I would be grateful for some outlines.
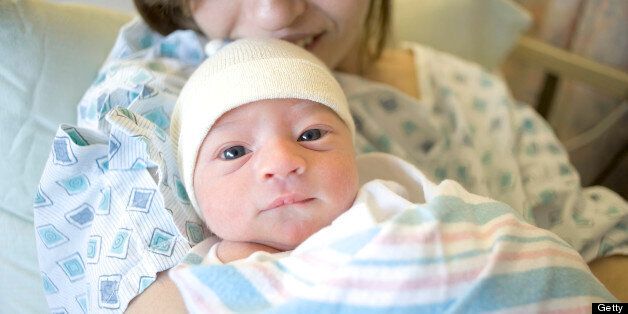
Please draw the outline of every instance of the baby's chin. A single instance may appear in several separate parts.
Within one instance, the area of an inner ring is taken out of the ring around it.
[[[276,236],[271,239],[267,239],[267,245],[281,251],[289,251],[293,250],[306,240],[311,236],[323,228],[324,227],[319,227],[315,228],[304,228],[287,230],[283,230],[283,234]]]
[[[320,221],[314,224],[302,224],[296,223],[287,225],[283,225],[271,235],[259,242],[266,245],[277,249],[281,251],[290,251],[295,249],[313,235],[328,226],[333,222],[333,218],[329,221]]]

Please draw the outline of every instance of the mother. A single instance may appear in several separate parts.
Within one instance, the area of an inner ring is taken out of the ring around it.
[[[427,95],[435,95],[448,85],[426,83],[427,75],[417,72],[414,53],[407,51],[383,51],[386,40],[392,2],[385,0],[182,0],[177,1],[155,0],[134,0],[139,12],[150,27],[163,35],[167,35],[178,29],[192,29],[210,38],[273,37],[288,40],[304,47],[318,56],[331,68],[389,84],[415,98]],[[177,290],[165,274],[161,273],[154,284],[150,286],[130,304],[129,311],[153,308],[157,305],[166,312],[182,311],[184,307]],[[449,177],[459,180],[468,179],[467,185],[468,189],[499,199],[503,195],[491,187],[490,179],[497,170],[483,163],[485,158],[478,153],[470,164],[484,164],[475,175],[472,169],[458,167],[456,173],[447,172],[447,168],[435,167],[434,172],[437,179]],[[510,166],[522,172],[507,187],[517,191],[520,200],[505,201],[515,208],[523,211],[523,204],[533,203],[524,196],[541,193],[533,180],[547,181],[547,178],[527,177],[528,181],[523,182],[525,167],[519,167],[517,152],[523,150],[518,147],[511,147]],[[420,146],[428,151],[435,147],[465,145],[469,142],[467,134],[459,137],[455,128],[447,139],[437,138]],[[403,143],[396,143],[396,139],[387,138],[375,148],[404,147]],[[566,188],[568,194],[578,193],[579,186]],[[520,125],[510,124],[506,131],[519,130]],[[170,61],[185,63],[175,53]],[[179,36],[178,40],[184,40],[192,37]],[[555,139],[551,137],[556,147],[561,147]],[[451,84],[461,83],[457,77]],[[390,88],[387,93],[399,93]],[[532,157],[532,162],[543,162]],[[568,165],[563,152],[562,160]],[[167,53],[169,47],[161,48]],[[446,157],[438,154],[437,159]],[[182,75],[176,72],[173,76]]]

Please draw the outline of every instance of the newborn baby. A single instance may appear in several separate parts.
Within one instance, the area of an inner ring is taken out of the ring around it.
[[[197,69],[183,88],[174,111],[171,132],[177,154],[180,171],[192,205],[219,240],[212,245],[208,255],[213,262],[224,263],[246,257],[257,250],[273,253],[292,250],[310,236],[327,225],[352,206],[358,190],[358,173],[353,145],[354,126],[343,91],[331,73],[321,61],[300,47],[279,40],[243,39],[229,44],[207,60]]]

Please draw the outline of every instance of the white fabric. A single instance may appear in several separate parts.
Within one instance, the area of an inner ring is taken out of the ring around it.
[[[173,113],[170,131],[177,154],[179,166],[188,195],[198,215],[202,217],[195,195],[193,185],[193,175],[199,149],[208,132],[219,117],[228,111],[242,105],[259,100],[292,98],[310,100],[324,105],[334,110],[349,128],[353,137],[355,129],[346,98],[340,86],[326,66],[313,55],[302,48],[284,41],[273,39],[241,39],[226,45],[200,65],[183,87]]]

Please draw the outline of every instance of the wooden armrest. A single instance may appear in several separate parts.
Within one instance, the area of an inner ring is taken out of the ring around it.
[[[622,71],[581,56],[550,45],[539,40],[524,35],[519,41],[513,51],[512,56],[517,59],[522,59],[532,64],[541,66],[548,72],[552,73],[564,79],[573,79],[578,80],[605,91],[612,95],[622,98],[628,97],[628,74]]]

